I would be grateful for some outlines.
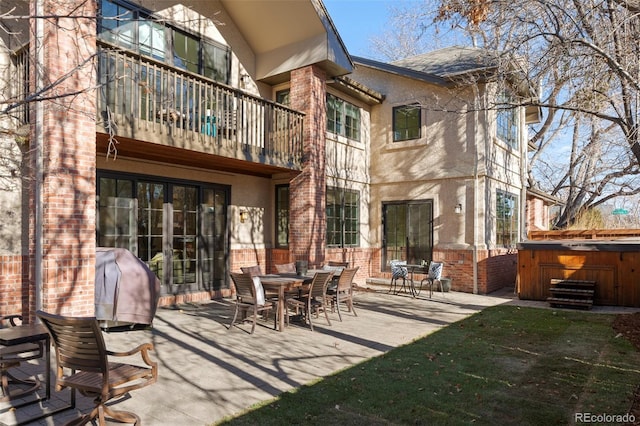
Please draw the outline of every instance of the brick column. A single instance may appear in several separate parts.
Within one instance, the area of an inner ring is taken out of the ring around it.
[[[41,87],[48,88],[41,96],[48,99],[32,105],[31,155],[30,220],[30,304],[30,313],[36,308],[34,289],[41,289],[42,309],[50,312],[75,315],[94,315],[95,231],[96,105],[95,83],[96,21],[96,2],[80,0],[42,0],[43,10],[36,10],[35,0],[30,1],[32,15],[58,17],[41,20],[42,57],[38,58],[33,38],[31,44],[31,82],[36,82],[37,72],[41,75]],[[36,189],[39,185],[41,195],[42,227],[36,225]],[[41,250],[37,250],[37,228],[41,229]],[[36,268],[43,271],[41,282],[36,283]],[[35,20],[31,20],[32,32],[37,37]],[[37,106],[42,108],[41,121],[36,113]],[[41,269],[38,264],[40,252],[42,256]]]
[[[318,265],[324,262],[326,239],[325,195],[326,191],[325,172],[326,98],[326,74],[319,66],[310,66],[292,71],[290,95],[292,108],[306,113],[304,125],[304,163],[302,173],[290,182],[290,229],[289,240],[292,257],[297,260],[308,260],[310,265]]]

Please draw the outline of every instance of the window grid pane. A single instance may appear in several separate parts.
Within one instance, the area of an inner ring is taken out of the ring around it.
[[[327,116],[327,131],[358,141],[360,140],[361,117],[360,108],[328,93],[326,98]]]
[[[290,189],[288,185],[281,185],[276,187],[276,230],[277,234],[276,239],[276,247],[281,248],[288,247],[289,243],[289,201]]]
[[[327,188],[326,216],[327,222],[327,247],[336,247],[349,246],[354,247],[359,246],[359,192],[340,188]]]
[[[139,37],[140,53],[154,58],[158,60],[165,60],[165,48],[164,27],[161,25],[152,21],[144,20],[139,20]]]
[[[519,134],[517,108],[513,106],[514,102],[513,96],[511,96],[508,92],[504,92],[498,97],[498,101],[496,117],[497,137],[504,142],[515,149],[518,149],[518,138]]]
[[[413,104],[409,105],[403,106],[393,108],[393,141],[401,141],[420,138],[421,134],[421,107],[417,104]]]
[[[504,247],[514,247],[518,240],[519,205],[519,201],[517,195],[502,191],[496,191],[496,245]]]

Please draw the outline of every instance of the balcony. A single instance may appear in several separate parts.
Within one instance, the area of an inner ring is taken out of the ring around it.
[[[187,163],[220,167],[227,170],[253,171],[257,174],[268,175],[283,171],[302,170],[303,114],[276,103],[256,97],[189,72],[170,67],[160,62],[101,43],[98,47],[98,120],[97,131],[103,136],[98,138],[99,150],[102,142],[116,139],[118,153],[152,156],[163,151],[164,158]]]

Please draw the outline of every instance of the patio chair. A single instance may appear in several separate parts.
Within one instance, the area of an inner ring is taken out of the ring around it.
[[[392,276],[390,283],[390,287],[388,293],[392,293],[390,292],[396,293],[398,292],[397,287],[397,280],[402,278],[402,285],[401,289],[405,288],[406,282],[408,275],[408,270],[406,266],[407,262],[399,260],[391,260],[390,264]]]
[[[249,273],[230,273],[231,277],[236,289],[236,304],[233,318],[228,330],[231,330],[241,309],[245,315],[251,312],[253,320],[250,334],[254,333],[257,320],[258,314],[267,312],[275,307],[275,301],[262,297],[262,300],[259,299],[254,281]],[[274,315],[274,330],[277,326],[277,315]]]
[[[51,337],[56,354],[56,390],[59,391],[67,387],[78,391],[85,396],[94,397],[95,406],[91,412],[68,422],[67,425],[83,425],[98,419],[99,426],[104,426],[107,418],[122,423],[141,423],[136,413],[113,410],[106,405],[111,400],[122,396],[134,390],[156,383],[158,374],[157,363],[150,360],[149,351],[153,350],[152,343],[145,343],[127,352],[114,352],[107,350],[101,329],[95,317],[70,317],[56,315],[37,310],[37,315],[46,327]],[[130,357],[137,353],[141,354],[142,362],[138,361],[133,364],[110,361],[110,357]]]
[[[2,393],[0,398],[0,402],[6,402],[33,393],[40,387],[40,383],[37,378],[29,379],[19,379],[8,371],[13,368],[19,367],[22,362],[42,358],[44,351],[43,342],[37,343],[26,343],[10,346],[0,346],[0,378]],[[13,327],[18,325],[17,321],[22,322],[22,315],[8,315],[0,317],[0,328]],[[16,389],[11,393],[10,385],[16,385]]]
[[[309,325],[312,332],[313,330],[312,315],[315,311],[316,317],[319,317],[319,313],[322,309],[324,313],[328,324],[331,325],[327,310],[327,293],[326,295],[327,286],[332,277],[333,273],[329,271],[327,272],[324,271],[320,272],[316,272],[310,285],[308,293],[303,294],[299,297],[287,298],[286,302],[287,310],[286,316],[288,320],[288,306],[294,307],[296,311],[301,310],[305,320]]]
[[[344,269],[338,279],[337,286],[334,290],[327,289],[327,296],[330,300],[333,312],[334,305],[336,308],[341,322],[342,320],[340,309],[340,303],[346,303],[348,307],[348,311],[353,313],[357,318],[357,314],[353,305],[353,280],[359,268],[360,267],[350,268]]]
[[[441,291],[444,295],[443,285],[442,287],[441,277],[443,269],[443,263],[439,262],[434,262],[432,261],[429,265],[427,276],[421,281],[421,286],[426,283],[429,286],[430,292],[429,298],[432,296],[433,286],[435,284],[436,280],[440,286]]]
[[[292,263],[280,264],[274,264],[277,274],[297,274],[295,263],[291,262]],[[302,287],[292,290],[285,291],[285,298],[294,297],[299,296],[305,287],[308,291],[308,286],[302,286]]]
[[[275,268],[277,273],[279,274],[288,273],[296,273],[295,262],[290,262],[292,263],[279,264],[275,264]]]
[[[252,277],[259,276],[263,274],[260,266],[258,265],[253,265],[255,266],[246,267],[242,267],[240,268],[242,272],[248,274]]]
[[[274,300],[278,298],[278,293],[274,291],[270,290],[264,290],[261,285],[259,276],[263,275],[260,265],[256,265],[248,267],[242,267],[240,268],[243,273],[249,274],[252,278],[256,287],[257,292],[259,297],[261,291],[266,299]]]

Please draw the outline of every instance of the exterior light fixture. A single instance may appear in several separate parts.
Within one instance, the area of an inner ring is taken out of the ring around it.
[[[243,223],[246,221],[248,214],[246,210],[241,210],[239,213],[240,222]]]
[[[462,212],[462,204],[459,203],[455,206],[454,211],[457,214],[461,214]]]

